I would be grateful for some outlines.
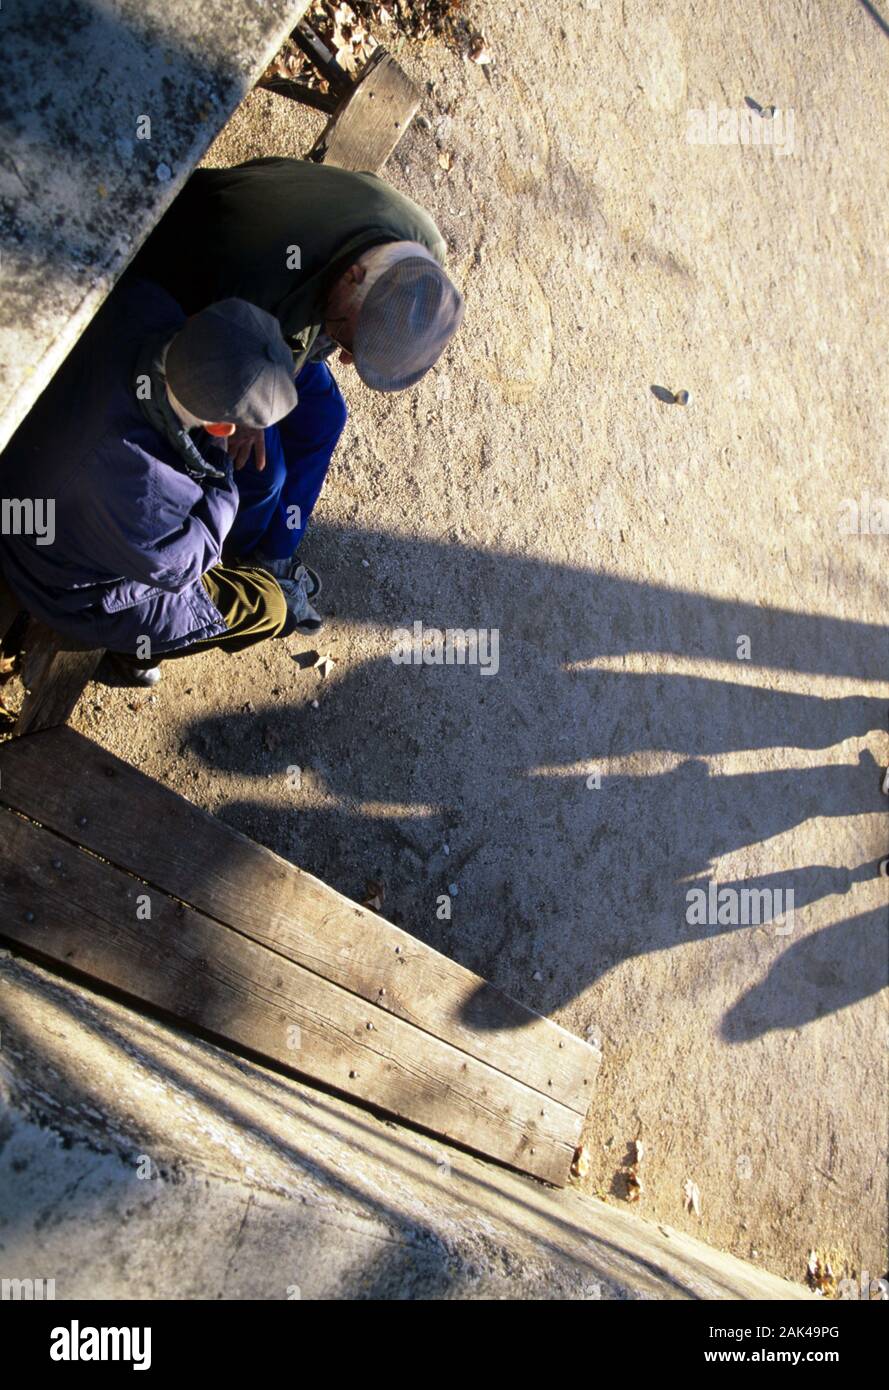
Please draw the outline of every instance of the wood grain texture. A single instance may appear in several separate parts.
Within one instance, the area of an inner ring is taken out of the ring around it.
[[[590,1106],[596,1056],[586,1043],[503,994],[488,982],[229,827],[70,729],[56,729],[0,746],[0,800],[314,973],[422,1031],[491,1066],[582,1117]]]
[[[384,166],[396,145],[407,129],[419,104],[419,90],[391,55],[378,49],[351,95],[330,121],[308,157],[317,161],[355,171],[377,172]]]
[[[68,642],[43,624],[32,620],[28,629],[22,675],[27,692],[15,728],[15,735],[19,736],[64,724],[74,709],[85,686],[92,677],[104,653],[102,649],[90,649]]]
[[[0,808],[0,931],[9,940],[166,1011],[186,1023],[356,1097],[419,1126],[551,1182],[565,1183],[582,1123],[582,1117],[511,1078],[213,920],[13,812]]]

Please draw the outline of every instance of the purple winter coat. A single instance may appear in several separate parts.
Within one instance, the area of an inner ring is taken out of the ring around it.
[[[202,451],[225,475],[220,482],[193,481],[172,443],[148,422],[137,399],[133,380],[138,353],[150,335],[176,332],[186,318],[168,293],[144,280],[120,286],[104,306],[0,457],[0,498],[53,499],[55,506],[55,534],[51,544],[38,544],[35,536],[4,534],[0,540],[0,563],[7,581],[27,610],[62,634],[91,645],[136,655],[138,638],[150,637],[152,656],[225,632],[225,623],[199,580],[219,560],[223,541],[234,520],[239,500],[227,454],[202,435]]]

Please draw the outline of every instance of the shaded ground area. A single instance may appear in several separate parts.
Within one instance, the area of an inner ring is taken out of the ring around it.
[[[153,1020],[0,951],[0,989],[5,1024],[0,1069],[0,1268],[4,1278],[52,1279],[55,1299],[622,1299],[812,1299],[805,1290],[711,1249],[699,1241],[567,1190],[556,1190],[474,1158]]]
[[[310,644],[288,641],[235,658],[201,657],[169,667],[155,696],[91,687],[75,721],[86,733],[352,896],[382,881],[385,915],[600,1045],[603,1057],[589,1128],[589,1189],[623,1203],[628,1144],[645,1141],[640,1211],[799,1280],[811,1247],[832,1251],[843,1270],[885,1270],[887,884],[876,873],[888,843],[880,774],[887,761],[886,534],[841,529],[851,499],[865,518],[886,484],[884,203],[889,124],[884,98],[889,39],[857,0],[827,10],[734,3],[693,17],[683,5],[582,3],[473,8],[496,62],[490,75],[437,44],[395,49],[426,90],[422,121],[399,146],[389,177],[435,214],[469,305],[464,329],[439,370],[405,396],[375,397],[339,368],[352,416],[304,552],[324,573],[330,625],[315,646],[337,662],[326,680],[294,659]],[[209,156],[214,163],[307,149],[318,120],[266,92],[250,97]],[[794,111],[793,149],[687,144],[688,108],[751,109],[745,99]],[[423,626],[497,629],[499,668],[394,665],[392,631]],[[688,887],[708,883],[795,892],[793,922],[689,924]],[[692,392],[685,409],[657,398],[652,386]],[[686,1180],[700,1189],[700,1216],[684,1209]]]

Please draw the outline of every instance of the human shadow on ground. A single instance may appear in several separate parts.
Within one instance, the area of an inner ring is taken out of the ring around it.
[[[194,720],[186,741],[208,766],[265,779],[296,763],[313,791],[292,814],[258,796],[227,805],[221,817],[357,899],[370,875],[387,885],[383,914],[541,1012],[558,1009],[626,958],[671,948],[702,935],[687,922],[687,889],[726,855],[749,851],[816,818],[841,821],[856,865],[885,854],[879,766],[869,751],[844,750],[818,766],[788,767],[786,750],[826,749],[885,727],[886,701],[871,694],[832,697],[756,686],[766,669],[877,680],[887,668],[887,633],[881,626],[718,599],[527,558],[370,533],[325,531],[313,536],[313,559],[326,549],[337,564],[338,616],[384,628],[497,628],[500,669],[489,677],[469,665],[398,665],[384,654],[320,685],[315,677],[293,702],[264,704],[256,692],[250,715],[217,715]],[[728,661],[741,633],[751,638],[743,680],[597,668],[584,663],[645,653]],[[881,981],[857,948],[854,929],[842,943],[849,995],[873,993]],[[799,906],[825,896],[825,873],[843,866],[803,865],[793,870]],[[762,770],[713,774],[703,757],[746,750],[760,751]],[[667,769],[596,771],[597,760],[655,754],[676,757]],[[769,996],[773,1026],[792,1026],[800,1003],[777,991]],[[443,894],[450,895],[451,919],[440,915]],[[784,749],[781,767],[765,751]]]

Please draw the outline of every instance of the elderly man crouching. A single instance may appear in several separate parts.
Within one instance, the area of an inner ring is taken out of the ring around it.
[[[143,685],[159,680],[158,660],[216,647],[231,651],[298,629],[309,633],[321,625],[308,602],[317,585],[309,572],[293,576],[305,600],[295,615],[277,579],[259,566],[235,568],[222,562],[223,547],[238,524],[239,494],[226,444],[237,428],[266,431],[273,449],[300,451],[287,432],[297,406],[292,357],[274,317],[236,297],[216,303],[188,320],[165,290],[136,280],[109,299],[0,458],[0,496],[53,498],[56,528],[50,545],[43,536],[5,535],[0,551],[3,575],[25,608],[64,636],[115,653],[128,678]]]
[[[443,269],[445,241],[428,213],[378,176],[295,159],[270,157],[223,169],[201,169],[193,175],[138,259],[137,271],[160,282],[191,313],[218,299],[237,294],[276,316],[293,355],[300,405],[276,436],[240,426],[230,442],[241,500],[234,540],[242,556],[276,574],[293,613],[303,615],[307,601],[302,566],[295,556],[347,416],[343,398],[325,359],[339,349],[341,363],[353,365],[364,384],[376,391],[398,391],[413,386],[437,361],[462,321],[465,302]]]

